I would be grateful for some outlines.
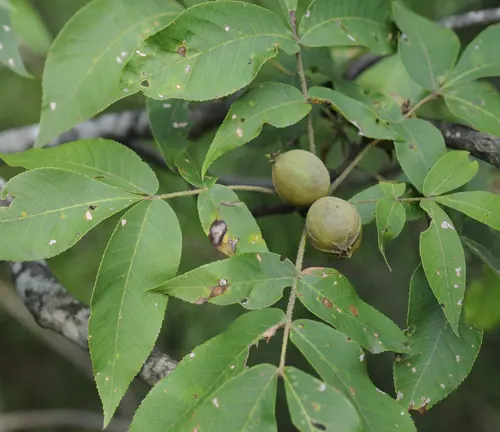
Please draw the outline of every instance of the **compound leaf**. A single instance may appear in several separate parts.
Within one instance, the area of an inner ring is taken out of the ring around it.
[[[363,424],[363,430],[370,432],[412,432],[416,431],[411,418],[398,402],[376,388],[370,380],[365,367],[363,351],[357,343],[347,338],[343,334],[324,324],[308,320],[299,320],[292,323],[291,340],[297,347],[324,381],[328,384],[339,389],[353,404],[358,412]]]
[[[91,303],[92,314],[89,323],[89,342],[96,384],[103,404],[105,417],[104,426],[108,424],[115,410],[133,378],[136,376],[153,347],[160,330],[167,304],[167,296],[147,291],[164,283],[176,274],[180,260],[182,244],[181,232],[176,215],[166,202],[159,200],[139,202],[124,214],[112,235],[102,258],[95,285]]]
[[[227,406],[230,402],[221,393],[222,386],[232,378],[244,373],[250,347],[265,338],[269,340],[284,323],[285,316],[281,310],[272,308],[247,313],[237,318],[226,331],[196,348],[182,360],[174,370],[157,384],[149,393],[137,411],[131,426],[131,432],[147,431],[152,432],[162,432],[178,430],[194,430],[185,426],[204,403],[214,403],[214,397],[221,408],[223,403]],[[233,398],[241,401],[241,390],[252,383],[245,383],[244,387],[238,386],[239,394]],[[239,428],[224,428],[213,430],[242,430]],[[269,401],[269,409],[274,408],[274,401]]]
[[[214,304],[225,305],[241,302],[242,306],[251,309],[258,309],[272,305],[281,297],[284,288],[292,285],[296,274],[295,266],[288,260],[281,261],[280,256],[272,253],[263,252],[261,253],[247,253],[207,264],[170,280],[166,284],[154,290],[198,305],[209,301]]]
[[[257,137],[266,123],[278,128],[283,128],[296,123],[306,116],[311,111],[311,105],[305,102],[302,93],[297,89],[289,85],[278,83],[265,83],[251,90],[241,98],[232,104],[230,110],[218,131],[206,155],[202,170],[203,177],[212,163],[224,154],[241,146]]]
[[[0,208],[0,259],[11,261],[30,261],[55,256],[71,247],[100,222],[142,198],[77,173],[55,168],[41,168],[25,172],[14,177],[8,182],[2,193],[3,197],[11,196],[15,199],[9,206]]]
[[[363,430],[360,418],[352,403],[337,389],[296,368],[287,366],[283,377],[290,416],[295,427],[302,432],[315,432],[322,430],[350,432],[362,432]]]
[[[142,91],[146,96],[156,99],[167,99],[172,98],[198,101],[219,98],[232,93],[248,84],[253,80],[264,63],[277,55],[279,47],[289,54],[297,53],[298,47],[289,28],[272,12],[259,6],[237,1],[219,1],[204,3],[191,7],[179,15],[172,24],[149,38],[137,50],[124,69],[122,76],[122,86],[131,92]]]
[[[298,287],[298,297],[305,307],[317,316],[330,324],[357,342],[372,353],[379,353],[389,350],[397,352],[402,352],[406,350],[405,344],[407,340],[397,325],[384,315],[358,297],[353,287],[347,279],[335,269],[327,268],[304,270],[299,280]]]
[[[300,43],[304,46],[364,46],[376,54],[387,54],[392,51],[391,36],[391,29],[389,24],[390,4],[389,0],[371,0],[367,2],[363,0],[335,1],[327,0],[312,0],[301,21],[299,30],[300,36]]]
[[[415,82],[420,84],[428,90],[436,90],[440,88],[454,67],[460,48],[460,42],[457,36],[451,29],[444,27],[413,12],[400,2],[393,2],[394,20],[403,33],[400,38],[399,53],[402,61],[408,74]]]
[[[394,365],[395,383],[398,399],[406,408],[422,412],[430,408],[455,390],[467,376],[470,372],[480,348],[482,340],[482,331],[476,329],[467,324],[463,315],[460,319],[459,329],[460,337],[456,335],[450,327],[444,314],[436,300],[428,283],[423,269],[420,265],[413,274],[410,284],[410,295],[408,317],[408,335],[411,349],[410,353],[398,356]]]
[[[123,66],[131,56],[134,48],[140,44],[143,39],[168,24],[182,9],[174,0],[146,0],[139,2],[135,0],[126,0],[118,2],[107,0],[97,0],[89,3],[76,13],[66,24],[55,40],[46,60],[43,81],[43,97],[40,130],[36,143],[37,148],[42,146],[60,133],[93,116],[103,110],[114,102],[128,95],[119,88],[120,77]]]
[[[138,157],[136,153],[115,141],[99,138],[82,140],[44,149],[32,149],[18,153],[0,154],[0,158],[11,166],[21,166],[28,169],[48,167],[64,169],[78,173],[115,187],[134,193],[151,195],[158,191],[158,181],[152,169]]]
[[[433,292],[439,303],[443,307],[444,313],[454,332],[458,336],[460,318],[465,289],[466,271],[464,251],[458,235],[448,215],[433,201],[422,201],[421,206],[431,218],[430,227],[420,235],[420,254],[425,274]]]

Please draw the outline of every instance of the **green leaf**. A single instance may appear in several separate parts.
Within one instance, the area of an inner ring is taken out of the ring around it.
[[[79,174],[60,169],[40,168],[17,175],[8,182],[3,191],[2,196],[12,195],[14,199],[10,206],[0,208],[0,259],[11,261],[30,261],[54,256],[73,246],[84,235],[103,220],[127,207],[140,199],[140,197],[107,185]]]
[[[104,427],[108,424],[131,381],[136,376],[152,349],[160,331],[167,304],[167,296],[147,291],[158,286],[175,276],[180,262],[182,238],[178,220],[170,206],[164,200],[141,201],[123,215],[111,237],[102,258],[95,285],[91,303],[91,317],[89,323],[89,342],[95,379],[104,409]]]
[[[483,272],[480,278],[473,280],[469,285],[466,294],[464,309],[465,316],[467,323],[484,330],[492,330],[500,324],[500,311],[498,307],[500,300],[500,279],[497,273],[490,267],[483,266]]]
[[[303,271],[298,284],[298,297],[305,307],[317,316],[335,327],[341,332],[345,334],[373,353],[379,353],[389,350],[397,352],[406,351],[405,343],[408,341],[396,324],[374,308],[360,299],[353,287],[347,279],[335,269],[327,268],[313,269]]]
[[[423,193],[427,196],[433,196],[440,195],[460,187],[469,182],[476,174],[478,170],[478,162],[474,160],[470,160],[468,151],[449,151],[438,160],[431,169],[425,178],[423,186]]]
[[[179,15],[172,24],[145,41],[125,67],[122,76],[122,86],[131,92],[141,91],[147,96],[156,99],[167,99],[171,98],[200,101],[218,98],[231,94],[245,86],[254,79],[262,65],[268,60],[276,56],[279,48],[290,54],[297,53],[298,47],[291,32],[275,14],[264,8],[247,3],[235,1],[218,1],[203,3],[188,9]]]
[[[476,191],[472,192],[462,192],[433,198],[434,200],[448,207],[452,208],[461,212],[472,218],[477,220],[497,230],[500,230],[500,197],[499,195],[483,191]]]
[[[459,327],[460,337],[456,335],[450,327],[428,284],[423,270],[420,265],[412,276],[410,284],[410,295],[408,317],[408,335],[410,342],[411,352],[397,358],[394,365],[395,383],[399,401],[408,409],[422,412],[430,408],[443,399],[457,388],[470,372],[480,348],[482,340],[482,332],[472,327],[461,317]]]
[[[360,192],[352,197],[349,201],[355,206],[357,210],[360,215],[361,219],[363,225],[370,223],[375,217],[375,210],[376,202],[358,203],[356,202],[362,201],[366,201],[377,200],[385,197],[386,196],[379,183]]]
[[[396,134],[385,122],[381,120],[377,114],[370,106],[351,98],[337,91],[324,87],[312,87],[309,91],[309,96],[317,101],[330,104],[358,129],[360,135],[373,138],[384,139],[394,139]]]
[[[386,197],[379,200],[376,204],[376,218],[378,238],[378,243],[379,249],[388,267],[392,271],[387,259],[385,252],[385,245],[390,241],[396,238],[403,230],[406,220],[406,212],[404,206],[393,198]]]
[[[422,193],[424,180],[429,171],[434,165],[446,152],[446,148],[443,136],[437,128],[429,122],[419,119],[408,119],[401,123],[392,125],[392,128],[399,134],[400,138],[394,142],[397,158],[405,174],[414,186]]]
[[[406,221],[409,222],[419,220],[423,218],[426,214],[424,210],[420,207],[420,203],[419,199],[414,201],[402,201],[403,206],[406,212]],[[420,193],[410,184],[408,184],[404,194],[403,193],[402,198],[422,198]]]
[[[467,237],[461,236],[461,240],[464,245],[475,255],[481,259],[494,273],[500,279],[500,259],[494,255],[486,248],[480,244],[473,240]]]
[[[445,314],[454,332],[458,335],[459,329],[459,322],[464,295],[466,279],[466,271],[464,251],[458,235],[448,215],[435,203],[431,201],[422,201],[421,206],[428,214],[432,220],[428,229],[420,235],[420,254],[424,270],[435,297],[443,308]]]
[[[37,10],[29,0],[11,0],[12,6],[10,14],[12,26],[16,34],[23,43],[31,49],[34,53],[45,56],[49,50],[53,39],[49,29]]]
[[[265,83],[251,90],[241,98],[232,104],[231,108],[224,121],[220,127],[207,153],[202,169],[203,177],[212,163],[224,154],[241,146],[257,137],[266,123],[278,128],[283,128],[296,123],[306,116],[311,111],[311,105],[306,103],[302,94],[299,90],[292,86],[279,83]]]
[[[480,131],[490,133],[494,135],[500,136],[500,96],[497,90],[491,84],[484,82],[471,82],[447,89],[444,94],[444,98],[447,106],[454,115],[460,118],[467,124]]]
[[[180,153],[175,161],[178,168],[179,173],[185,181],[192,185],[199,188],[210,188],[214,186],[218,179],[218,177],[210,176],[206,176],[202,177],[201,172],[201,161],[195,161],[190,152],[189,148],[181,154]],[[195,147],[198,143],[194,143],[190,146]]]
[[[144,38],[167,25],[183,8],[172,0],[146,0],[139,2],[135,0],[125,0],[118,3],[108,0],[97,0],[89,3],[77,12],[66,24],[57,37],[52,46],[46,61],[43,80],[43,97],[40,130],[36,143],[36,147],[41,147],[60,133],[97,114],[116,101],[128,95],[119,86],[121,72],[124,65],[130,57],[135,47],[139,45]]]
[[[136,153],[115,141],[97,138],[76,141],[55,147],[42,149],[32,149],[18,153],[0,154],[0,158],[11,166],[21,166],[28,169],[48,167],[64,169],[78,173],[112,186],[135,193],[152,195],[157,191],[159,186],[157,178],[151,168],[139,158]]]
[[[367,2],[363,0],[335,1],[327,0],[313,0],[301,21],[299,30],[301,46],[364,46],[376,54],[389,54],[392,50],[391,40],[392,36],[389,24],[389,0],[371,0]]]
[[[398,198],[402,196],[405,192],[406,188],[406,183],[402,182],[399,183],[393,182],[380,181],[379,184],[386,197],[393,198]]]
[[[258,309],[270,306],[280,299],[284,288],[292,285],[296,275],[296,270],[293,264],[287,259],[282,262],[279,255],[267,252],[243,254],[207,264],[170,280],[166,284],[154,290],[196,304],[208,302],[220,305],[233,304],[239,302],[247,309]]]
[[[471,41],[462,54],[455,68],[445,84],[446,87],[452,86],[481,78],[500,75],[500,51],[498,41],[500,38],[500,24],[490,25]]]
[[[291,340],[302,353],[324,381],[328,384],[339,389],[343,394],[349,398],[358,411],[363,424],[363,430],[369,432],[410,432],[417,431],[410,417],[399,403],[376,388],[370,380],[365,367],[363,352],[357,343],[349,340],[341,333],[324,324],[308,320],[299,320],[292,323]]]
[[[289,412],[294,425],[300,432],[315,432],[322,430],[350,432],[362,432],[363,430],[359,415],[351,402],[337,389],[294,367],[285,367],[284,381]]]
[[[213,246],[226,255],[231,256],[251,252],[267,252],[268,249],[261,233],[259,226],[245,204],[238,197],[232,190],[225,186],[219,185],[215,185],[208,190],[201,193],[198,199],[198,212],[203,229]]]
[[[263,338],[269,339],[274,335],[278,328],[283,325],[285,317],[283,311],[276,309],[266,309],[247,313],[237,318],[225,332],[197,347],[180,362],[176,368],[153,388],[141,404],[135,415],[131,428],[131,432],[138,432],[146,430],[150,432],[162,432],[182,430],[194,430],[184,426],[205,402],[213,403],[213,399],[217,398],[222,409],[222,400],[220,390],[225,383],[245,371],[245,366],[250,347],[256,344]],[[234,397],[236,401],[242,401],[241,391],[247,387],[246,383],[244,387],[239,387],[239,396]],[[237,428],[217,428],[213,430],[242,430]],[[270,402],[270,407],[274,407],[274,402]]]
[[[403,33],[400,38],[399,51],[402,61],[410,77],[425,88],[429,90],[436,90],[440,88],[454,67],[460,48],[460,42],[456,34],[451,30],[412,12],[400,2],[393,2],[394,20]]]
[[[210,401],[206,400],[197,408],[192,417],[184,426],[186,431],[202,430],[215,431],[240,431],[244,432],[255,430],[266,432],[278,432],[275,415],[277,391],[277,384],[278,372],[276,366],[268,364],[260,364],[249,369],[234,377],[225,383],[214,393],[214,397]],[[241,396],[244,388],[244,397]]]
[[[16,39],[12,28],[9,9],[0,9],[0,62],[19,75],[24,77],[31,78],[31,75],[26,70],[24,64],[20,55]]]
[[[189,119],[190,115],[189,108],[189,102],[179,100],[171,99],[167,101],[163,101],[147,98],[146,103],[149,119],[154,139],[167,165],[172,171],[176,172],[176,160],[186,149],[188,145]]]
[[[255,0],[254,3],[260,6],[267,8],[273,12],[282,19],[283,22],[290,26],[291,22],[290,11],[296,11],[297,9],[298,0]]]

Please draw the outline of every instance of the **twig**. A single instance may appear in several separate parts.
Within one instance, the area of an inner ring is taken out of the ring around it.
[[[285,325],[279,366],[278,370],[280,375],[284,377],[284,371],[288,341],[292,323],[293,315],[293,311],[297,295],[298,281],[302,268],[307,238],[307,232],[305,227],[304,227],[298,248],[296,263],[297,276],[294,280],[291,290],[286,312],[286,320]]]
[[[97,431],[102,429],[102,415],[93,412],[78,410],[45,410],[41,411],[20,411],[4,414],[0,414],[0,424],[2,428],[2,432],[9,432],[25,430],[33,430],[38,431],[43,429],[68,427],[73,430],[80,429]],[[124,432],[128,430],[129,421],[122,419],[114,418],[105,430],[108,432]]]
[[[164,194],[148,197],[145,199],[161,199],[165,200],[178,197],[191,196],[199,195],[203,192],[208,190],[208,188],[200,188],[186,191],[182,191]],[[275,194],[275,190],[271,188],[266,188],[255,186],[237,185],[232,186],[228,186],[229,189],[242,191],[255,192],[274,195]]]
[[[299,50],[296,55],[297,61],[297,67],[301,85],[302,92],[306,101],[309,101],[308,91],[304,67],[301,52],[301,50]],[[309,151],[314,154],[316,153],[313,119],[310,112],[307,119],[307,126],[309,147]],[[300,39],[297,33],[296,24],[296,15],[295,11],[290,11],[290,19],[292,30],[293,35],[298,44]]]

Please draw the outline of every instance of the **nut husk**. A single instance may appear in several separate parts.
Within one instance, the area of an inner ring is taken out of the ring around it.
[[[275,156],[272,173],[273,183],[277,193],[282,199],[295,206],[308,206],[320,198],[327,195],[330,187],[330,178],[328,170],[321,160],[317,156],[310,152],[299,149],[295,149]]]
[[[353,205],[346,201],[336,197],[323,197],[315,202],[308,211],[306,219],[306,227],[309,239],[312,245],[317,249],[321,251],[332,255],[338,258],[350,258],[360,245],[362,236],[362,226],[360,216],[356,209]]]

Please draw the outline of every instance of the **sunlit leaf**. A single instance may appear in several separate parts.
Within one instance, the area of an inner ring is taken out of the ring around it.
[[[317,101],[330,104],[358,129],[360,135],[374,138],[385,139],[394,139],[397,135],[386,123],[379,118],[377,114],[370,106],[351,98],[337,91],[324,87],[312,87],[309,91],[310,98]]]
[[[80,140],[54,147],[42,149],[32,149],[18,153],[0,154],[0,158],[11,166],[20,166],[30,169],[47,167],[69,170],[86,176],[115,187],[135,193],[146,194],[154,194],[158,189],[158,181],[154,173],[148,165],[142,161],[136,153],[115,141],[98,138],[94,139]]]
[[[176,160],[186,149],[188,145],[189,119],[189,102],[181,100],[172,99],[164,101],[147,98],[146,103],[151,129],[156,143],[167,165],[172,171],[176,172]]]
[[[467,324],[463,316],[460,320],[459,328],[460,338],[456,335],[450,327],[426,280],[426,275],[420,265],[412,276],[410,284],[410,295],[408,317],[408,335],[410,343],[411,352],[397,358],[394,366],[395,376],[395,384],[398,395],[398,400],[408,409],[423,412],[433,406],[456,389],[470,372],[480,348],[482,340],[482,332]]]
[[[305,46],[364,46],[377,54],[386,54],[392,51],[392,35],[389,23],[390,9],[390,2],[386,0],[371,0],[367,2],[363,0],[335,1],[326,0],[313,0],[310,4],[300,23],[300,43]]]
[[[97,277],[91,303],[92,314],[89,324],[89,342],[96,384],[104,407],[105,425],[109,423],[110,419],[132,380],[137,374],[153,347],[161,328],[167,302],[167,296],[147,291],[164,283],[176,274],[180,260],[182,245],[181,231],[176,215],[166,202],[159,200],[140,202],[123,215],[110,239],[103,256]]]
[[[379,249],[389,269],[391,269],[385,253],[385,245],[390,241],[396,238],[403,230],[406,220],[406,212],[404,206],[394,198],[385,197],[379,200],[376,204],[376,218],[378,238],[378,243]]]
[[[460,48],[460,42],[457,36],[452,30],[416,14],[399,2],[393,2],[394,20],[403,33],[400,38],[399,47],[399,52],[404,65],[410,77],[425,88],[429,90],[437,90],[444,82],[454,67]]]
[[[219,185],[215,185],[208,190],[201,193],[198,199],[198,212],[203,229],[213,246],[225,254],[231,256],[249,252],[264,252],[268,251],[266,244],[262,236],[259,226],[243,201],[239,199],[235,192],[225,186]]]
[[[16,73],[24,77],[32,77],[26,70],[24,64],[20,55],[15,35],[13,31],[10,17],[10,13],[8,9],[0,8],[0,62]]]
[[[182,7],[172,0],[125,0],[118,2],[107,0],[97,0],[88,3],[69,20],[58,35],[50,51],[45,64],[43,83],[43,98],[40,131],[35,146],[42,146],[60,133],[93,116],[103,110],[114,102],[128,95],[119,86],[122,68],[130,57],[135,47],[139,45],[144,38],[165,26],[181,11]]]
[[[362,432],[363,430],[360,418],[352,403],[337,389],[294,367],[285,367],[284,381],[289,411],[294,426],[301,432],[316,432],[320,430],[351,432]]]
[[[188,9],[178,16],[172,24],[148,39],[136,50],[134,55],[125,67],[122,77],[122,86],[131,92],[142,91],[146,96],[157,99],[181,98],[187,100],[206,100],[218,98],[233,93],[252,81],[263,64],[268,60],[276,56],[279,48],[290,54],[296,53],[298,47],[289,28],[272,12],[264,8],[248,3],[233,1],[219,1],[203,3]]]
[[[490,133],[494,135],[500,136],[500,96],[497,89],[490,84],[485,82],[471,82],[447,89],[444,94],[444,98],[447,106],[454,115],[462,119],[467,124],[480,131]]]
[[[476,174],[479,168],[477,160],[470,161],[469,151],[449,151],[438,160],[430,170],[425,178],[423,185],[423,193],[427,196],[431,196],[440,195],[460,187],[469,182]]]
[[[495,194],[483,191],[476,191],[472,192],[461,192],[443,196],[435,197],[434,200],[442,204],[459,211],[478,221],[490,226],[496,230],[500,230],[500,195]]]
[[[9,181],[3,191],[3,196],[11,195],[15,198],[10,207],[0,207],[0,259],[11,261],[28,261],[52,257],[71,247],[89,231],[103,220],[127,207],[140,199],[140,197],[79,174],[64,170],[51,168],[40,168],[17,175]]]
[[[154,290],[197,304],[209,302],[221,305],[226,305],[239,302],[248,309],[258,309],[272,305],[281,297],[285,287],[291,286],[296,275],[295,266],[288,260],[281,260],[279,255],[266,252],[261,253],[247,253],[207,264],[170,280],[166,284]]]
[[[454,70],[446,82],[446,87],[474,80],[481,78],[500,75],[500,49],[498,43],[500,36],[500,24],[490,25],[471,41],[462,54]]]
[[[409,119],[401,123],[391,125],[397,131],[402,139],[399,139],[394,142],[397,158],[404,172],[413,185],[422,193],[424,180],[429,171],[434,165],[446,152],[446,148],[443,136],[437,128],[429,122],[419,119]]]
[[[230,110],[218,131],[207,153],[202,170],[202,176],[206,173],[211,164],[224,154],[241,146],[250,141],[259,135],[264,124],[270,124],[275,127],[282,128],[295,124],[308,114],[311,109],[311,105],[305,102],[302,93],[295,87],[279,83],[265,83],[251,90],[244,96],[232,104]]]
[[[383,198],[386,196],[379,184],[377,184],[362,191],[355,195],[349,200],[356,208],[361,218],[362,224],[367,224],[371,222],[375,217],[375,212],[376,200]],[[363,201],[371,201],[369,202],[361,202]]]
[[[420,254],[425,274],[435,296],[443,309],[444,313],[454,332],[458,336],[460,318],[465,290],[466,274],[464,251],[458,235],[448,215],[435,203],[431,201],[422,201],[421,206],[428,214],[432,220],[429,228],[420,235]]]
[[[221,387],[232,378],[245,371],[249,348],[265,338],[270,339],[279,327],[284,324],[284,313],[277,309],[266,309],[243,314],[226,331],[196,348],[181,361],[176,368],[153,388],[144,400],[135,415],[130,432],[146,431],[151,432],[164,432],[170,430],[194,430],[185,426],[203,403],[213,403],[215,397],[221,409],[223,400],[227,408],[228,403],[226,398],[222,399]],[[238,386],[239,394],[233,399],[242,400],[241,392],[252,384],[245,383],[244,387]],[[214,430],[243,430],[239,428],[218,428]],[[274,407],[274,400],[270,403],[270,407]]]
[[[370,380],[366,370],[363,351],[357,343],[348,339],[345,335],[324,324],[308,320],[299,320],[292,323],[291,340],[301,352],[326,383],[339,389],[344,395],[348,397],[358,411],[363,424],[363,430],[373,432],[411,432],[416,431],[410,416],[398,402],[376,388]]]
[[[388,350],[399,352],[405,351],[406,338],[398,327],[388,318],[358,297],[354,288],[346,278],[335,269],[327,268],[304,270],[299,280],[298,289],[298,298],[312,313],[329,323],[373,353],[378,353]]]

